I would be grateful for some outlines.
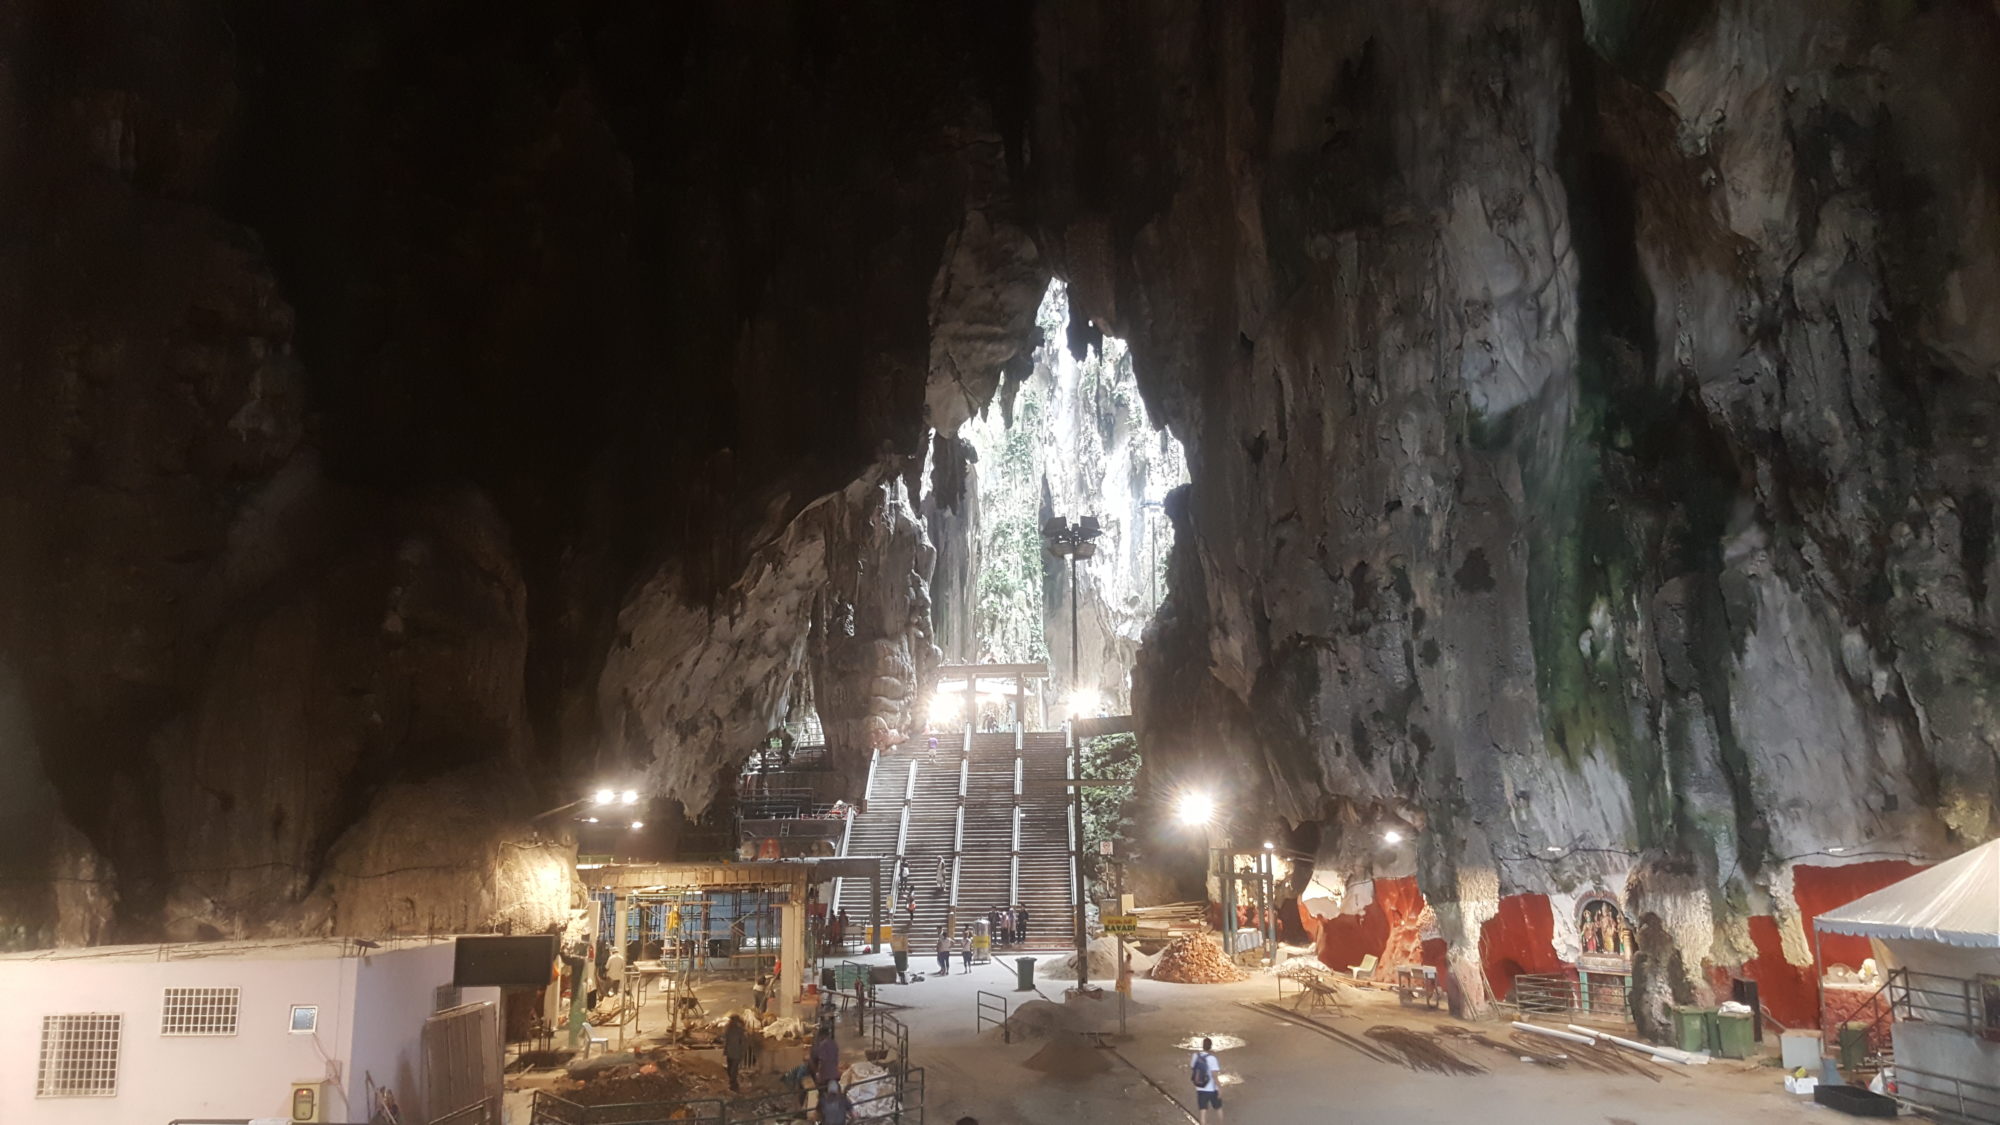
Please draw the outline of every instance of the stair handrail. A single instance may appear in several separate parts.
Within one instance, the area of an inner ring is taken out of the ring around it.
[[[914,794],[919,767],[917,759],[912,759],[909,764],[904,797],[904,801],[906,805],[914,799]]]
[[[1863,1006],[1874,1007],[1878,999],[1886,999],[1864,1031],[1864,1047],[1873,1042],[1875,1032],[1886,1022],[1892,1022],[1896,1002],[1894,995],[1888,991],[1901,979],[1906,995],[1909,987],[1906,967],[1897,967],[1889,970],[1880,986],[1863,1002]],[[1837,1035],[1832,1044],[1828,1043],[1825,1015],[1822,1011],[1820,1022],[1822,1050],[1826,1051],[1830,1047],[1837,1055],[1839,1048]],[[1893,1045],[1890,1054],[1882,1056],[1886,1059],[1893,1059]]]
[[[958,798],[962,804],[966,798],[968,791],[969,769],[970,757],[962,757],[960,761],[958,792]]]
[[[872,797],[873,786],[881,756],[881,751],[877,749],[872,752],[860,805],[864,811]]]

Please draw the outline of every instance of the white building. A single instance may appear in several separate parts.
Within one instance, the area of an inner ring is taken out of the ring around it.
[[[391,1090],[406,1122],[426,1121],[424,1039],[426,1023],[442,1008],[499,1001],[499,989],[451,990],[455,946],[449,938],[385,941],[373,949],[344,938],[80,948],[0,955],[0,1121],[10,1125],[162,1125],[176,1118],[290,1119],[314,1097],[317,1122],[367,1122],[381,1090]],[[477,1036],[479,1056],[491,1039],[491,1067],[497,1079],[500,1047],[494,1007],[462,1011],[447,1023]],[[296,1102],[294,1083],[314,1084]]]
[[[2000,1123],[2000,840],[1995,840],[1816,918],[1816,930],[1872,938],[1879,959],[1890,974],[1885,990],[1893,1018],[1891,1029],[1899,1098],[1976,1121]]]

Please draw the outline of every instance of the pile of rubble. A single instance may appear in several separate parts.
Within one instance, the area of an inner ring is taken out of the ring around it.
[[[1118,940],[1112,937],[1099,937],[1091,941],[1088,947],[1088,972],[1091,979],[1102,982],[1115,979],[1118,954]],[[1039,978],[1053,980],[1074,980],[1076,976],[1076,955],[1073,951],[1063,956],[1039,960],[1034,974]],[[1158,957],[1143,953],[1136,946],[1128,945],[1125,950],[1135,976],[1147,975]]]
[[[1185,934],[1173,939],[1160,954],[1151,972],[1152,979],[1180,983],[1229,983],[1247,979],[1247,974],[1224,957],[1216,940],[1208,934]]]

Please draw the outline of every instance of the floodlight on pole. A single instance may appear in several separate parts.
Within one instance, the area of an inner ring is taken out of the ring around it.
[[[1206,793],[1190,792],[1181,796],[1178,802],[1176,814],[1181,823],[1190,826],[1205,826],[1213,820],[1216,811],[1214,799]]]
[[[1093,688],[1082,688],[1072,693],[1069,699],[1068,708],[1071,717],[1086,717],[1094,715],[1101,710],[1102,703],[1101,694]]]
[[[645,826],[643,821],[635,820],[631,822],[630,827],[635,830],[641,829]]]
[[[637,791],[633,789],[626,789],[620,795],[620,799],[621,803],[628,806],[635,804],[638,800],[639,795]]]

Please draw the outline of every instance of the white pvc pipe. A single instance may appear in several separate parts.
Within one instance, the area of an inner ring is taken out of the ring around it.
[[[1649,1056],[1662,1057],[1688,1065],[1705,1065],[1711,1060],[1706,1056],[1693,1054],[1671,1047],[1641,1043],[1605,1033],[1600,1037],[1604,1040]]]
[[[1560,1040],[1586,1045],[1590,1045],[1594,1043],[1592,1039],[1565,1031],[1543,1027],[1520,1021],[1513,1021],[1512,1026],[1519,1030]]]
[[[1598,1029],[1591,1028],[1572,1024],[1568,1024],[1567,1027],[1570,1031],[1589,1037],[1589,1040],[1594,1043],[1598,1036],[1603,1033]]]

